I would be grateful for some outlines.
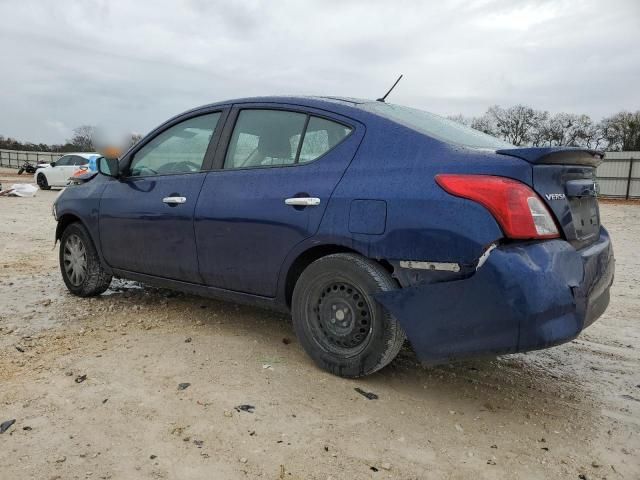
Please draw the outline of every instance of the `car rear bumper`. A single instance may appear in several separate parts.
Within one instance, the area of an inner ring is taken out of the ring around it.
[[[470,277],[458,280],[431,283],[427,282],[379,294],[377,300],[397,318],[421,361],[436,363],[467,356],[521,352],[543,348],[570,341],[604,312],[609,302],[609,291],[614,275],[614,258],[609,235],[603,227],[598,241],[582,250],[577,250],[564,240],[553,240],[524,244],[500,246],[491,252],[486,262]]]

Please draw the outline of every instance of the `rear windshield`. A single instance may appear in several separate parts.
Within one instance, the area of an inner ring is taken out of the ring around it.
[[[357,107],[388,119],[434,138],[448,143],[475,148],[499,149],[504,148],[514,148],[514,146],[497,138],[453,121],[428,112],[407,107],[377,102],[370,102],[357,105]]]

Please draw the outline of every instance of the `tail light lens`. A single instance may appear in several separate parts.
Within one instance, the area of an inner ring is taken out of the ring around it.
[[[558,238],[559,234],[553,217],[538,195],[529,187],[525,184],[515,180],[503,177],[483,175],[445,174],[436,175],[436,181],[444,190],[453,195],[471,200],[481,204],[490,211],[501,227],[506,236],[513,239],[533,239]]]

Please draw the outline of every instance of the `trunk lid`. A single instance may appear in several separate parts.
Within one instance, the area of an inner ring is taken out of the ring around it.
[[[537,192],[548,207],[555,215],[564,236],[575,248],[583,248],[599,239],[600,220],[597,196],[598,189],[595,174],[596,167],[602,162],[603,153],[593,150],[563,147],[555,148],[523,148],[499,150],[495,153],[521,158],[532,165],[533,189]]]

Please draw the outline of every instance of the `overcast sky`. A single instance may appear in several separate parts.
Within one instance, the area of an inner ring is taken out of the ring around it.
[[[105,124],[145,133],[172,115],[195,106],[229,98],[275,94],[314,94],[378,98],[402,72],[405,76],[388,101],[444,114],[480,115],[492,104],[508,105],[523,103],[553,112],[587,113],[598,119],[617,110],[640,110],[640,0],[579,1],[575,0],[398,1],[297,0],[281,1],[186,0],[170,2],[145,0],[0,0],[0,134],[25,141],[59,143],[70,137],[73,127],[83,124]]]

